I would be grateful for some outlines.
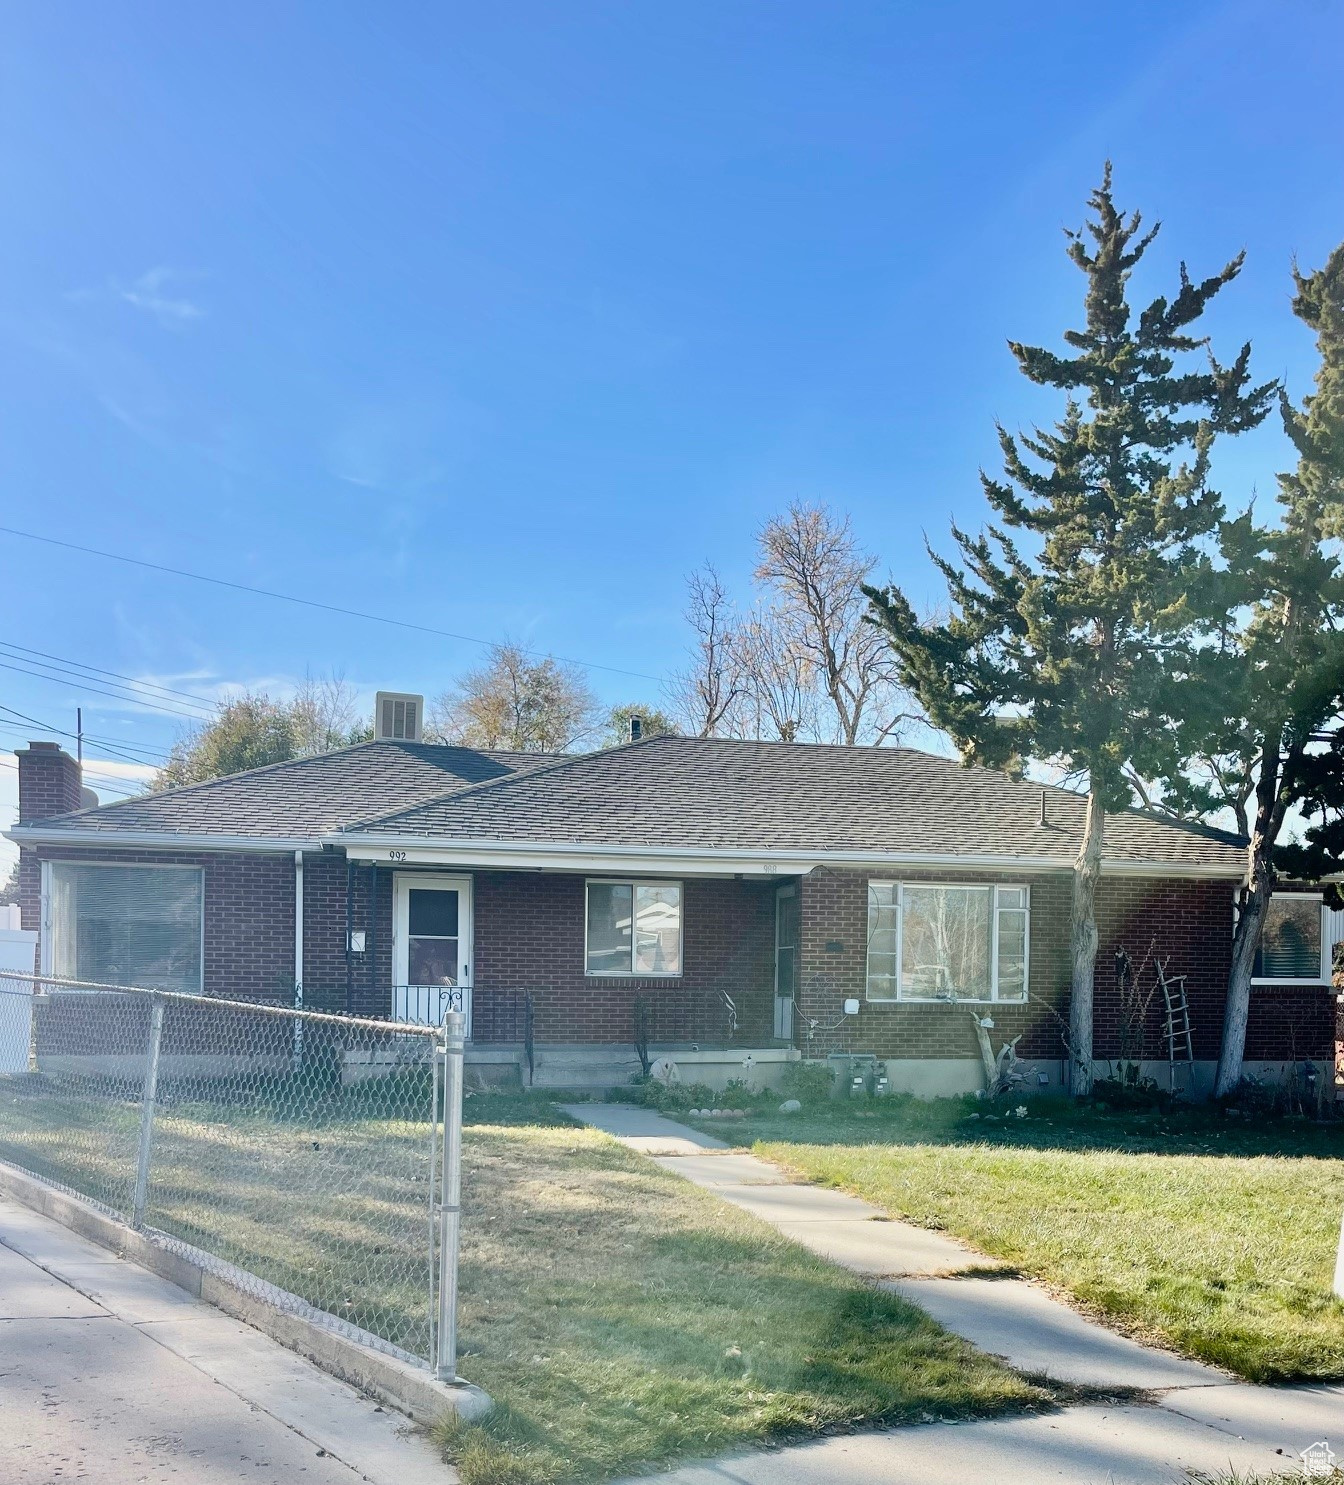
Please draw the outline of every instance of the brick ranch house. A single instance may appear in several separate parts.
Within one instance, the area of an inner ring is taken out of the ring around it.
[[[78,980],[135,984],[424,1022],[458,1007],[469,1015],[469,1059],[480,1072],[558,1086],[619,1085],[639,1069],[638,1051],[674,1058],[683,1079],[721,1085],[751,1059],[751,1077],[773,1082],[786,1061],[849,1051],[882,1059],[892,1088],[933,1096],[982,1086],[972,1010],[992,1019],[994,1045],[1020,1035],[1018,1054],[1052,1085],[1064,1077],[1059,1023],[1067,1004],[1070,866],[1078,847],[1085,803],[1077,796],[912,750],[656,737],[590,755],[540,757],[387,738],[163,793],[82,810],[80,768],[53,742],[19,750],[22,925],[39,931],[39,972]],[[1101,1074],[1120,1051],[1115,953],[1164,958],[1188,985],[1194,1060],[1177,1069],[1177,1086],[1206,1089],[1217,1054],[1243,845],[1234,837],[1133,812],[1110,817],[1099,903],[1095,1049]],[[1303,1059],[1328,1068],[1335,1044],[1329,949],[1344,927],[1316,894],[1276,896],[1249,1025],[1247,1070],[1272,1075]],[[1143,1052],[1162,1081],[1169,1076],[1160,996],[1147,1019]]]

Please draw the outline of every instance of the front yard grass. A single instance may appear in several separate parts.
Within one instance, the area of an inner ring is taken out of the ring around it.
[[[750,1118],[730,1135],[807,1179],[861,1195],[897,1216],[950,1232],[1069,1295],[1116,1327],[1257,1381],[1344,1379],[1344,1306],[1330,1293],[1344,1197],[1344,1123],[1233,1121],[1213,1111],[1107,1114],[1046,1100],[1030,1101],[1025,1119],[999,1108],[992,1119],[961,1100],[926,1106],[895,1100],[865,1107],[837,1105],[789,1118],[775,1114]]]
[[[499,1406],[479,1424],[440,1429],[439,1442],[467,1485],[532,1485],[599,1479],[684,1457],[864,1423],[984,1416],[1052,1403],[1054,1394],[985,1357],[897,1298],[875,1291],[778,1236],[772,1229],[532,1097],[477,1096],[467,1100],[464,1149],[460,1332],[463,1374],[489,1391]],[[195,1099],[165,1105],[156,1129],[148,1221],[422,1353],[428,1337],[426,1125],[390,1115],[416,1102],[388,1079],[389,1110],[374,1083],[332,1098],[310,1122],[274,1106],[231,1107]],[[18,1080],[0,1085],[0,1156],[81,1190],[121,1200],[137,1121],[134,1103],[92,1106]]]
[[[466,1146],[462,1272],[464,1372],[505,1405],[478,1427],[444,1429],[440,1438],[469,1485],[592,1479],[755,1442],[805,1435],[838,1425],[981,1416],[1046,1403],[1049,1395],[943,1331],[915,1308],[877,1292],[781,1238],[772,1229],[588,1128],[485,1124],[471,1128]]]

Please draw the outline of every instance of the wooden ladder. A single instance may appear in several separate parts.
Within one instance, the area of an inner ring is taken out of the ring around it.
[[[1164,1034],[1168,1049],[1168,1059],[1171,1069],[1173,1090],[1175,1081],[1175,1065],[1178,1060],[1193,1063],[1193,1051],[1189,1007],[1186,991],[1186,975],[1169,977],[1167,973],[1168,960],[1157,962],[1158,979],[1163,992],[1166,1012]]]

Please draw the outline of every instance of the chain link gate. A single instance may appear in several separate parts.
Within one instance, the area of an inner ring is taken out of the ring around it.
[[[451,1012],[439,1028],[292,1010],[281,1006],[0,972],[0,1159],[104,1209],[272,1305],[298,1312],[376,1348],[431,1367],[443,1381],[456,1381],[456,1318],[464,1017]]]

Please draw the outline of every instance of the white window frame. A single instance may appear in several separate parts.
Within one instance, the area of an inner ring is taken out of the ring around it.
[[[583,972],[586,978],[645,979],[678,979],[684,974],[685,903],[684,882],[672,879],[652,879],[637,877],[595,877],[585,879],[583,931]],[[678,962],[682,967],[675,971],[642,971],[634,969],[635,939],[635,892],[640,887],[664,887],[678,889]],[[632,890],[631,968],[627,970],[590,970],[589,965],[588,927],[589,923],[589,893],[593,885],[629,886]]]
[[[205,867],[197,864],[177,862],[136,862],[61,857],[42,859],[40,877],[40,917],[39,976],[53,977],[54,962],[53,868],[65,866],[82,866],[128,870],[172,870],[194,872],[200,880],[199,984],[195,994],[204,995],[205,973],[206,876]]]
[[[1024,1005],[1030,1002],[1031,923],[1031,888],[1026,882],[949,882],[871,878],[866,887],[881,886],[895,888],[896,927],[895,976],[897,993],[893,996],[874,996],[869,989],[872,979],[870,939],[865,952],[865,1000],[873,1004],[910,1004],[933,1005],[953,1003],[971,1005],[982,1004]],[[990,995],[986,997],[955,995],[940,997],[905,994],[902,973],[905,914],[904,892],[905,887],[990,892],[991,934]],[[1022,911],[1025,916],[1023,993],[1021,997],[1001,998],[999,994],[999,945],[1000,895],[1001,891],[1021,891],[1024,896],[1024,908],[1004,908],[1003,911]]]
[[[1317,902],[1320,916],[1320,974],[1316,977],[1277,978],[1255,976],[1252,980],[1252,985],[1270,987],[1306,987],[1329,986],[1333,983],[1333,944],[1329,942],[1331,935],[1328,929],[1332,911],[1326,906],[1322,892],[1271,892],[1270,903],[1277,897],[1282,900],[1306,900]]]

